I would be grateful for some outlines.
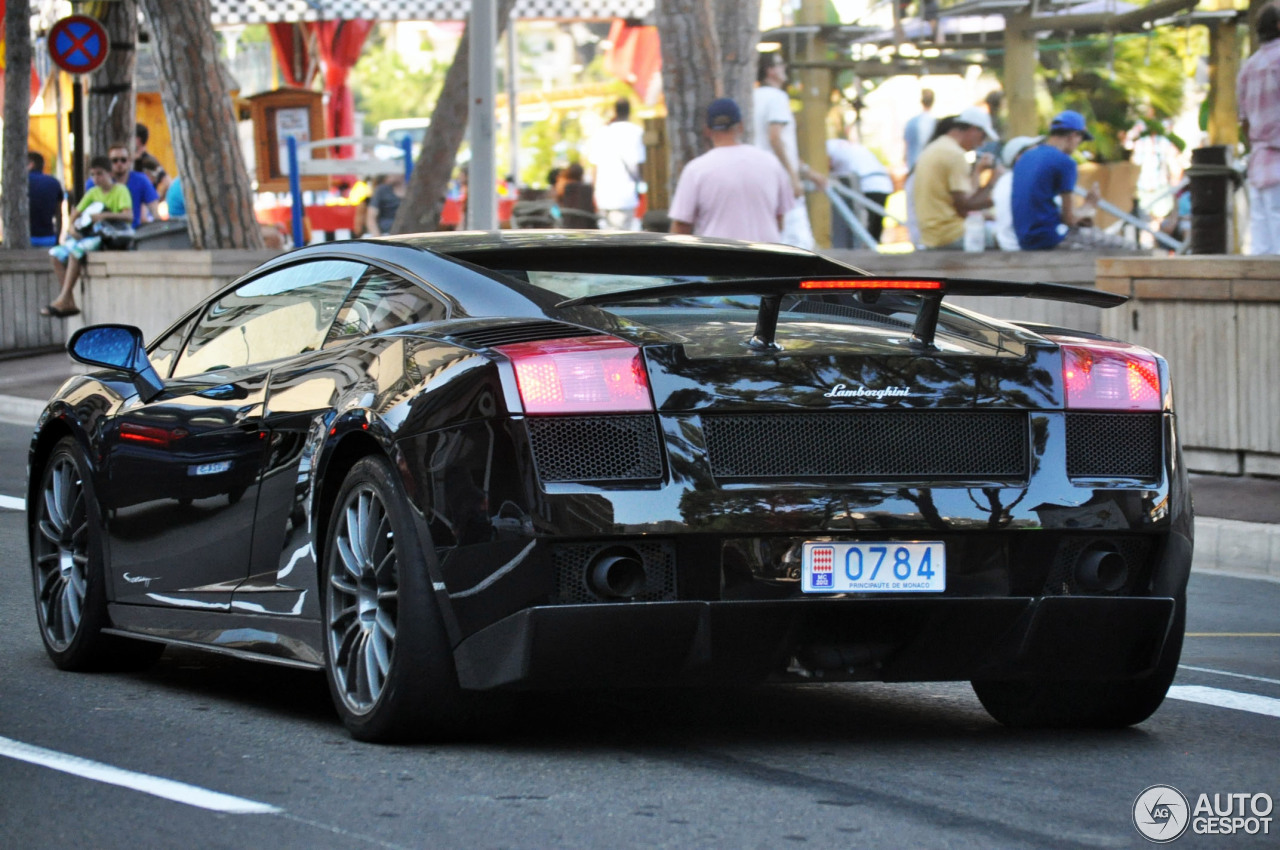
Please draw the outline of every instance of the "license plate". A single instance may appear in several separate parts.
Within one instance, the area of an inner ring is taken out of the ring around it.
[[[807,542],[802,547],[802,590],[807,593],[921,593],[942,592],[946,589],[944,543],[935,541],[915,542],[886,541],[882,542]]]

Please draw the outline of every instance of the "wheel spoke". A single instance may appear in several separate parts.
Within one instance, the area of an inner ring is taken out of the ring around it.
[[[63,636],[68,639],[72,636],[79,622],[80,609],[78,600],[74,598],[75,595],[69,585],[64,585],[61,600],[61,613],[63,624]]]
[[[369,558],[370,550],[368,543],[368,531],[371,495],[365,491],[357,495],[356,508],[357,523],[351,530],[352,543],[353,549],[356,549],[362,564]]]
[[[380,608],[377,613],[375,619],[375,623],[380,632],[385,635],[387,639],[393,642],[396,635],[396,622],[388,612]]]
[[[61,542],[61,536],[60,532],[53,523],[52,519],[41,521],[38,525],[38,530],[48,541],[56,546],[60,546]]]
[[[347,580],[346,576],[338,575],[331,575],[330,580],[330,586],[346,597],[355,597],[357,590],[355,585]]]
[[[364,641],[364,666],[367,676],[369,695],[370,701],[374,700],[381,691],[384,671],[383,660],[379,652],[378,641],[373,634],[369,634]]]
[[[361,564],[358,556],[352,547],[349,537],[337,536],[336,541],[337,554],[344,570],[353,580],[358,581],[361,574]],[[348,532],[351,530],[348,525]]]

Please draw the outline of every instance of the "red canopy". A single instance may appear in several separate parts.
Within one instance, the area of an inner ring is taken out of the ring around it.
[[[326,131],[329,138],[354,135],[354,96],[347,84],[350,71],[361,55],[363,45],[374,24],[372,20],[342,20],[300,23],[276,23],[268,25],[276,58],[287,86],[308,87],[318,70],[323,69],[325,91],[328,96],[326,111]],[[336,153],[339,158],[349,158],[352,154],[351,146],[341,146]],[[312,59],[313,51],[319,54],[319,69]]]

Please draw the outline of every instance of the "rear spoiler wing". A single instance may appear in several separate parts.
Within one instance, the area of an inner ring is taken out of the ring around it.
[[[904,291],[921,296],[922,302],[913,330],[913,338],[923,346],[933,346],[942,300],[946,295],[1024,297],[1064,301],[1108,308],[1126,303],[1128,296],[1063,284],[989,280],[910,277],[846,277],[827,277],[749,278],[726,280],[681,282],[662,286],[608,292],[562,301],[557,306],[563,308],[592,305],[615,304],[666,298],[745,295],[761,295],[756,331],[747,345],[758,350],[778,350],[775,339],[782,296],[807,293],[824,294],[875,291]]]

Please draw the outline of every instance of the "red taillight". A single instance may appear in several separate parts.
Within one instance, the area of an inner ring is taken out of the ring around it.
[[[1063,374],[1066,395],[1065,404],[1068,409],[1103,410],[1157,411],[1163,407],[1158,365],[1155,357],[1144,350],[1120,343],[1108,344],[1091,343],[1087,345],[1062,344]]]
[[[530,414],[649,411],[653,409],[646,372],[639,348],[613,337],[599,336],[508,344],[497,347],[513,364],[524,411]]]
[[[942,283],[937,280],[882,279],[868,278],[862,279],[856,278],[845,280],[806,280],[800,282],[799,288],[803,290],[838,290],[891,289],[914,290],[937,290],[942,288]]]
[[[119,437],[125,441],[158,446],[168,446],[175,440],[180,439],[188,434],[185,429],[177,428],[172,429],[164,427],[145,425],[129,422],[123,422],[120,427]]]

